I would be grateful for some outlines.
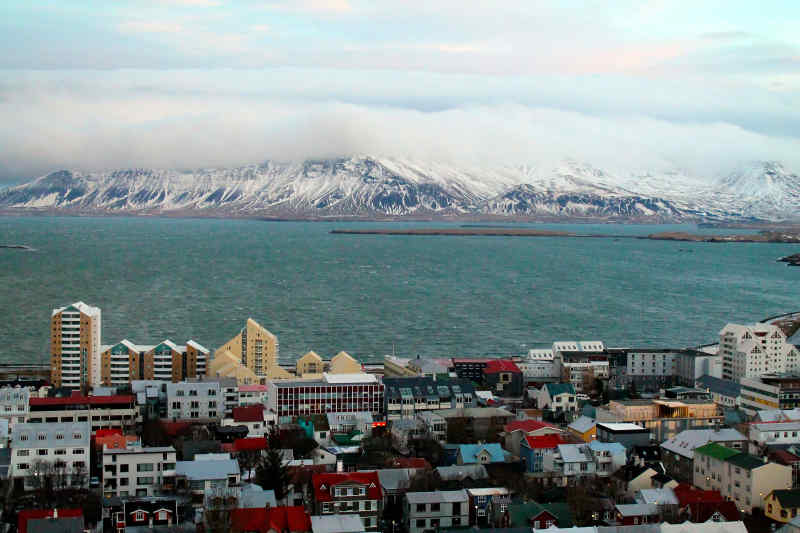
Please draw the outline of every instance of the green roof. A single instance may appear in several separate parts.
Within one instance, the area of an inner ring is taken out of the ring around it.
[[[765,464],[764,460],[758,457],[745,453],[739,453],[736,455],[729,457],[726,461],[736,466],[750,470],[756,468]]]
[[[708,456],[724,461],[736,455],[741,454],[740,452],[712,442],[697,448],[694,450],[695,454],[699,453]]]
[[[513,503],[508,506],[508,510],[510,521],[510,527],[530,527],[533,518],[545,511],[556,517],[558,527],[563,528],[572,527],[573,523],[573,517],[569,505],[565,502],[555,502],[547,504],[540,504],[536,502],[529,502],[527,503]]]
[[[800,489],[793,489],[791,490],[773,490],[771,494],[776,498],[784,509],[791,508],[796,508],[800,507]]]
[[[549,383],[545,385],[551,398],[557,395],[565,393],[575,395],[575,389],[571,383]]]

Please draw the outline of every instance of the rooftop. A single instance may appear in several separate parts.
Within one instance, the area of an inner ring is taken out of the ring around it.
[[[468,501],[468,495],[465,489],[460,490],[446,491],[414,492],[409,492],[405,494],[410,504],[427,503],[463,502]]]
[[[740,452],[712,442],[696,448],[694,452],[721,460],[725,460],[742,453]]]
[[[705,429],[685,430],[678,434],[673,438],[662,443],[661,448],[689,459],[693,458],[695,449],[710,442],[744,441],[748,439],[735,429],[727,428],[722,428],[718,430],[710,429]]]
[[[598,428],[603,428],[608,431],[613,432],[650,432],[647,429],[632,423],[625,423],[627,422],[618,423],[598,422],[597,425]]]
[[[358,514],[337,514],[333,515],[311,516],[311,528],[314,533],[355,533],[365,531],[363,522]]]

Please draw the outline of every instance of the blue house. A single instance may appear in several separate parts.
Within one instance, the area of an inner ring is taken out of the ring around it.
[[[456,462],[457,465],[480,464],[505,463],[507,452],[503,450],[499,443],[489,443],[485,444],[462,444],[458,445],[458,452]]]

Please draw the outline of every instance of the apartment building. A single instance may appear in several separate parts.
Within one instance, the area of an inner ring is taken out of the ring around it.
[[[647,390],[657,390],[661,387],[672,385],[677,380],[678,368],[677,364],[678,355],[674,350],[654,349],[637,349],[627,351],[625,381],[628,386],[634,384],[640,391]]]
[[[649,430],[653,440],[660,442],[672,438],[682,431],[689,429],[709,429],[724,423],[724,417],[720,406],[711,400],[680,400],[666,399],[646,400],[616,400],[609,402],[608,407],[596,409],[597,422],[628,422],[641,425]]]
[[[750,377],[743,377],[739,380],[740,388],[740,402],[742,410],[750,416],[755,415],[757,411],[775,409],[785,410],[800,407],[800,373],[771,373]]]
[[[560,341],[553,344],[553,351],[555,360],[560,376],[569,380],[578,392],[583,392],[585,376],[589,374],[598,379],[608,379],[610,375],[610,368],[609,355],[602,341]]]
[[[140,412],[136,404],[136,397],[132,395],[90,396],[85,396],[74,390],[70,396],[63,397],[29,398],[29,412],[25,422],[32,423],[51,423],[86,422],[90,424],[91,431],[95,432],[102,429],[119,429],[125,432],[132,430],[142,421]]]
[[[50,328],[51,382],[55,387],[67,387],[77,389],[100,385],[101,309],[81,302],[77,302],[52,311]]]
[[[5,386],[0,389],[0,419],[6,419],[11,429],[15,423],[23,423],[27,417],[29,412],[29,400],[31,392],[29,388],[25,387],[17,387]]]
[[[687,349],[678,351],[676,357],[676,374],[679,384],[687,386],[694,386],[696,380],[702,376],[707,375],[722,379],[722,359],[718,352],[718,345],[713,345],[696,349]]]
[[[740,383],[707,375],[704,375],[695,381],[695,387],[706,391],[712,395],[712,399],[718,404],[724,407],[730,408],[734,408],[740,405],[741,387]]]
[[[800,421],[792,421],[788,422],[777,422],[755,423],[749,425],[749,438],[752,443],[756,443],[760,446],[769,446],[782,445],[784,446],[800,444]]]
[[[265,404],[268,396],[268,389],[266,385],[260,384],[254,384],[246,385],[238,385],[238,406],[244,406],[258,404]]]
[[[88,422],[70,422],[68,423],[17,423],[12,432],[10,448],[11,454],[9,477],[14,479],[15,486],[20,489],[34,489],[49,476],[59,485],[87,487],[90,463],[90,442],[91,430]]]
[[[521,371],[526,382],[538,382],[557,381],[560,377],[559,369],[555,361],[552,349],[531,349],[526,355],[521,357],[517,364]]]
[[[235,378],[227,377],[199,377],[197,378],[190,378],[185,381],[188,383],[218,383],[220,388],[225,415],[231,415],[235,407],[239,406],[239,384]]]
[[[786,336],[778,326],[762,323],[742,325],[730,323],[726,325],[720,332],[719,353],[722,358],[722,378],[736,381],[742,378],[749,378],[770,373],[794,372],[800,370],[800,354],[795,346],[787,342]]]
[[[690,483],[693,479],[694,450],[712,441],[738,451],[747,451],[747,437],[734,429],[730,428],[714,428],[716,429],[687,430],[660,444],[662,452],[661,457],[668,474],[677,480]]]
[[[314,495],[314,510],[316,515],[349,514],[359,514],[366,531],[378,531],[383,497],[381,486],[377,471],[369,472],[352,472],[322,473],[313,475],[312,480]]]
[[[332,412],[346,412],[363,411],[382,416],[384,407],[384,385],[372,374],[325,374],[319,379],[273,380],[268,383],[269,387],[267,405],[269,411],[277,416],[279,423],[290,421],[293,417]]]
[[[174,421],[194,421],[201,422],[220,421],[225,413],[225,405],[219,381],[198,381],[192,382],[184,381],[176,383],[167,383],[167,419]]]
[[[694,462],[693,485],[704,490],[715,490],[720,492],[724,498],[734,501],[741,512],[752,513],[754,508],[762,507],[764,496],[777,489],[790,489],[792,485],[792,467],[770,462],[765,458],[758,457],[714,443],[710,443],[695,449]]]
[[[454,370],[459,378],[469,380],[475,383],[482,383],[484,375],[483,372],[489,361],[489,359],[483,358],[453,358],[451,361]]]
[[[104,447],[102,455],[102,478],[103,494],[105,498],[134,496],[139,497],[151,497],[164,492],[172,492],[175,488],[176,450],[172,447],[153,447],[127,446],[123,448],[112,448]]]
[[[103,346],[101,352],[101,383],[106,386],[116,386],[127,385],[136,380],[155,380],[175,382],[205,375],[207,361],[210,353],[208,349],[191,340],[180,346],[168,339],[156,345],[139,345],[124,339],[115,345]]]
[[[191,502],[194,507],[203,507],[209,498],[230,497],[238,499],[241,492],[241,474],[238,462],[227,453],[211,453],[207,454],[195,454],[193,461],[176,461],[175,466],[175,484],[178,490],[186,490],[190,494]]]
[[[405,530],[409,533],[423,533],[427,531],[437,531],[441,529],[464,527],[469,525],[469,497],[465,489],[452,491],[416,492],[407,492],[404,501],[404,512]]]
[[[475,407],[474,384],[469,379],[456,378],[434,379],[430,377],[401,377],[399,378],[383,378],[383,384],[385,388],[384,399],[384,409],[387,420],[396,420],[402,418],[414,418],[417,413],[445,409]]]
[[[292,376],[280,367],[278,362],[279,344],[276,336],[251,318],[248,318],[244,327],[231,339],[215,351],[214,359],[221,357],[225,354],[230,354],[234,360],[247,369],[260,379],[287,379]]]

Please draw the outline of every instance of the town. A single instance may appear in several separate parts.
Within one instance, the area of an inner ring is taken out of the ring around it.
[[[278,337],[251,318],[226,343],[212,351],[196,341],[121,339],[104,345],[101,309],[79,302],[52,311],[50,327],[50,368],[47,377],[5,371],[0,388],[0,484],[4,498],[2,530],[24,533],[178,531],[257,533],[398,533],[575,531],[585,533],[800,531],[800,312],[748,324],[722,324],[716,343],[690,348],[613,348],[600,341],[556,341],[550,347],[501,358],[406,358],[387,354],[381,363],[361,362],[343,350],[328,359],[310,351],[289,365],[280,359]]]

